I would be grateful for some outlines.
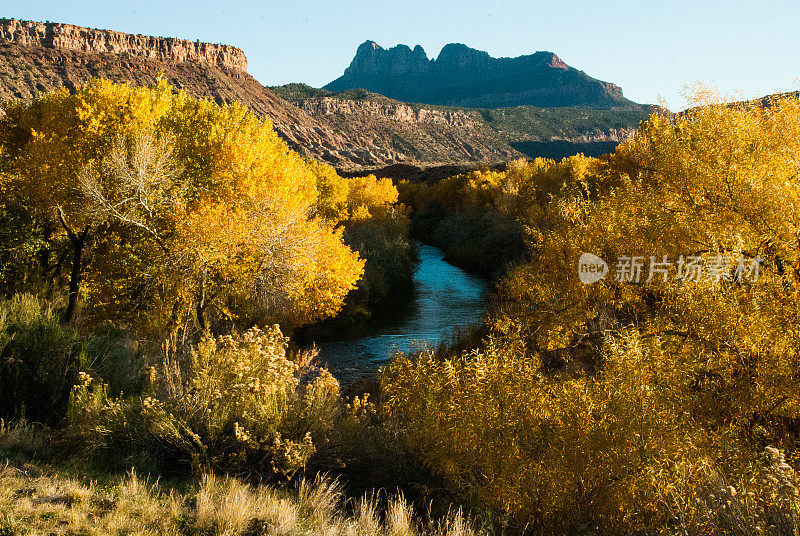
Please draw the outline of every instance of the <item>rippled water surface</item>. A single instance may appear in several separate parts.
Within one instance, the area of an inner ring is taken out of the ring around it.
[[[394,350],[405,352],[420,344],[435,346],[443,341],[449,341],[455,331],[480,324],[486,309],[486,286],[483,281],[444,261],[442,252],[434,246],[420,245],[420,263],[415,274],[415,292],[403,309],[397,311],[394,319],[377,325],[372,333],[356,338],[341,340],[318,342],[322,362],[327,363],[330,371],[345,384],[360,376],[372,374],[385,363]]]

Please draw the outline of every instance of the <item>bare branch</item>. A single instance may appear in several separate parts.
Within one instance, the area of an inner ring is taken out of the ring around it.
[[[159,230],[158,222],[160,214],[177,203],[184,193],[179,181],[182,171],[173,154],[172,137],[164,136],[158,138],[149,130],[134,135],[130,145],[123,134],[117,135],[109,152],[99,166],[89,165],[80,171],[79,180],[84,193],[93,203],[92,210],[99,218],[107,218],[140,229],[154,238],[161,248],[167,251],[164,233]]]

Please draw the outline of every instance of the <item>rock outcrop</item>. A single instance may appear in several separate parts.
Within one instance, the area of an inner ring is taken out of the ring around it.
[[[179,62],[196,61],[235,71],[247,72],[247,60],[243,51],[233,46],[196,42],[179,39],[127,34],[121,32],[85,28],[68,24],[29,21],[1,18],[0,23],[0,40],[25,46],[29,46],[77,51],[92,54],[107,54],[136,56],[163,62]]]
[[[624,97],[620,88],[613,84],[597,80],[565,63],[552,52],[539,52],[514,58],[493,58],[488,53],[470,48],[462,44],[447,44],[437,58],[429,60],[423,49],[418,44],[413,50],[405,45],[398,45],[387,50],[372,41],[367,41],[358,47],[355,57],[342,76],[324,87],[329,90],[336,91],[359,88],[403,101],[430,104],[486,108],[509,107],[523,105],[546,107],[580,106],[602,108],[622,107],[629,108],[639,106]]]
[[[422,164],[458,164],[466,162],[497,163],[524,157],[541,157],[559,158],[581,152],[592,157],[613,151],[617,144],[627,138],[652,110],[648,106],[619,110],[592,110],[576,108],[536,108],[528,106],[491,109],[459,108],[407,103],[362,90],[351,90],[335,93],[299,84],[272,88],[277,94],[314,118],[331,126],[332,130],[374,153],[378,149],[391,149],[395,162]]]
[[[335,95],[309,99],[297,104],[299,108],[311,116],[325,121],[332,126],[333,130],[345,136],[358,146],[367,149],[366,162],[374,161],[377,155],[385,154],[391,157],[385,164],[400,162],[443,163],[481,161],[488,162],[500,162],[522,157],[521,153],[509,145],[481,120],[477,114],[458,109],[448,109],[444,110],[415,106],[374,95],[366,95],[362,98],[354,99]]]

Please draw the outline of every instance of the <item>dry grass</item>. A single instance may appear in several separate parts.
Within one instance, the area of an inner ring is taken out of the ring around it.
[[[382,511],[375,495],[367,495],[353,505],[352,515],[345,515],[341,488],[335,480],[319,477],[313,481],[301,481],[296,490],[290,492],[267,487],[253,487],[229,477],[203,476],[195,491],[183,494],[165,490],[161,484],[143,479],[133,472],[107,485],[65,476],[30,464],[14,467],[5,462],[0,468],[0,536],[31,534],[64,535],[80,534],[91,535],[177,535],[181,534],[230,536],[267,534],[278,536],[311,535],[349,536],[372,535],[411,536],[427,534],[439,536],[471,536],[479,534],[458,512],[438,524],[418,525],[411,507],[401,496],[390,497]]]
[[[81,534],[94,535],[117,534],[144,535],[181,535],[179,520],[183,507],[181,499],[172,494],[163,494],[156,485],[142,482],[133,472],[110,488],[102,488],[94,483],[45,474],[35,475],[39,472],[32,468],[19,469],[7,465],[0,473],[0,524],[0,534]]]
[[[44,427],[30,424],[25,422],[19,422],[12,425],[7,424],[0,418],[0,451],[4,451],[16,454],[20,454],[29,456],[34,455],[41,455],[48,456],[50,453],[50,431]]]

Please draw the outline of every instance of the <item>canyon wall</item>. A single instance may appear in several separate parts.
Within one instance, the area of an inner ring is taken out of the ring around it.
[[[196,42],[181,39],[136,35],[113,31],[92,29],[62,23],[26,21],[2,18],[0,22],[0,40],[25,46],[37,46],[46,48],[71,50],[94,54],[108,54],[133,56],[168,62],[179,62],[196,61],[235,71],[247,72],[247,60],[243,51],[233,46]]]

